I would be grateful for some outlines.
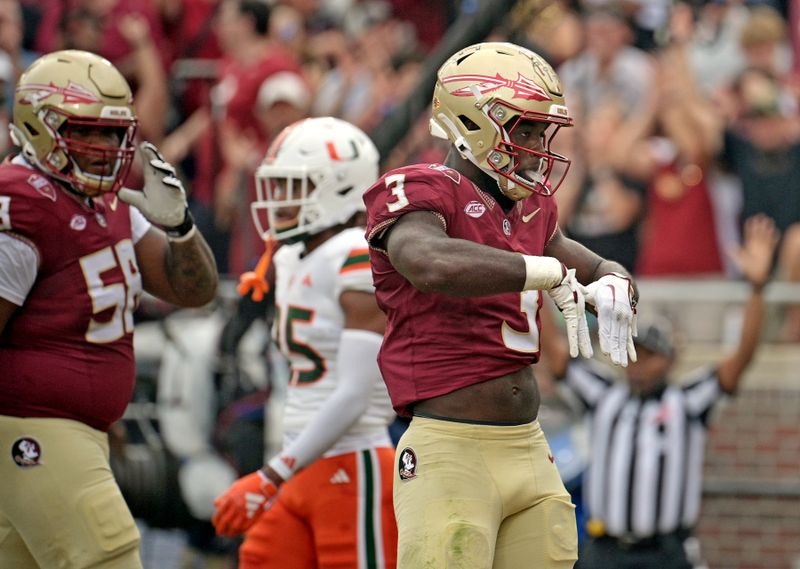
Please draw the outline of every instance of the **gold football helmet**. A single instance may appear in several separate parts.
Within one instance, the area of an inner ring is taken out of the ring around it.
[[[32,64],[20,78],[16,87],[11,135],[27,160],[45,173],[66,183],[79,193],[91,196],[119,189],[131,166],[135,150],[133,139],[137,128],[130,87],[119,71],[106,59],[88,52],[76,50],[65,50],[44,55]],[[69,132],[112,128],[119,146],[92,143],[70,137]]]
[[[550,195],[559,187],[571,161],[551,150],[552,139],[562,126],[572,126],[572,121],[565,103],[560,81],[554,70],[542,57],[527,49],[510,43],[488,42],[467,47],[450,57],[439,69],[433,96],[430,130],[434,136],[450,140],[460,154],[496,180],[502,193],[514,201],[526,198],[533,192]],[[532,122],[549,124],[533,145],[515,143],[514,129]],[[557,163],[562,165],[557,181],[549,180]],[[538,159],[531,161],[530,154]]]

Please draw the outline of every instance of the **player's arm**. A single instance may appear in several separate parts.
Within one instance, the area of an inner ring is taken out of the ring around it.
[[[215,298],[218,281],[216,266],[212,253],[201,234],[195,228],[185,240],[169,238],[166,233],[152,226],[136,245],[136,254],[142,277],[144,289],[161,299],[179,306],[190,307],[203,306]]]
[[[554,258],[526,256],[537,261],[537,266],[532,277],[535,286],[526,286],[526,257],[518,253],[498,249],[467,240],[449,237],[436,214],[424,210],[406,213],[397,219],[383,238],[392,265],[419,290],[430,293],[438,293],[453,296],[481,296],[520,291],[533,288],[546,290],[558,285],[564,276],[561,262]]]
[[[181,306],[192,307],[201,306],[213,300],[216,293],[218,278],[215,262],[209,247],[197,229],[188,211],[185,192],[171,165],[167,163],[152,144],[146,142],[139,146],[144,159],[145,184],[142,192],[124,188],[120,190],[119,197],[136,208],[151,222],[165,229],[151,227],[135,246],[136,255],[145,290],[166,301]]]
[[[378,307],[373,293],[350,290],[340,294],[340,302],[345,315],[345,328],[341,334],[337,356],[339,377],[336,389],[323,403],[307,426],[291,444],[284,448],[261,469],[240,479],[215,501],[216,512],[212,520],[218,535],[237,536],[250,528],[262,512],[269,508],[280,486],[297,472],[317,459],[350,429],[367,408],[374,389],[382,380],[376,361],[385,325],[385,317]]]
[[[414,211],[403,215],[396,220],[383,238],[391,264],[418,290],[456,296],[482,296],[530,290],[543,290],[548,292],[564,315],[572,356],[592,357],[592,350],[584,310],[584,296],[576,279],[574,269],[567,269],[562,262],[552,256],[533,256],[502,250],[467,240],[449,237],[436,214],[426,211]]]
[[[385,323],[385,316],[377,306],[374,294],[360,291],[344,291],[339,298],[345,314],[345,327],[340,338],[337,355],[339,379],[335,390],[319,409],[302,433],[287,447],[283,449],[264,467],[264,471],[278,485],[292,476],[299,470],[315,461],[352,427],[367,409],[375,386],[381,384],[381,376],[377,363],[378,352],[382,342]]]
[[[591,283],[608,274],[616,273],[627,276],[631,281],[633,288],[633,299],[638,302],[638,290],[635,282],[627,270],[617,262],[605,259],[578,242],[565,236],[557,227],[555,232],[545,248],[544,253],[557,258],[568,266],[576,268],[576,274],[580,283]]]
[[[740,249],[731,253],[734,261],[751,286],[751,293],[745,308],[741,337],[736,350],[722,361],[718,369],[719,382],[724,392],[731,393],[736,391],[743,373],[751,362],[759,343],[764,317],[764,307],[763,288],[769,280],[773,258],[779,235],[771,219],[763,215],[757,215],[746,220],[744,231],[744,243]]]

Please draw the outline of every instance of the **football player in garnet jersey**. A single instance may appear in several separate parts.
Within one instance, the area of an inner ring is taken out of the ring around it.
[[[601,350],[622,367],[636,354],[633,349],[635,290],[624,269],[563,236],[557,224],[557,210],[553,195],[570,162],[550,148],[558,131],[573,124],[556,73],[539,55],[510,43],[484,43],[460,50],[441,66],[433,94],[431,133],[453,143],[445,164],[417,164],[388,172],[364,194],[368,215],[367,235],[378,304],[389,317],[378,363],[397,412],[414,418],[398,445],[394,482],[394,502],[399,534],[398,568],[464,567],[504,569],[572,567],[578,555],[574,511],[537,420],[539,394],[531,365],[538,360],[541,290],[549,294],[563,313],[572,355],[591,356],[592,348],[584,313],[586,301],[598,311]]]
[[[187,210],[185,192],[172,167],[164,162],[154,145],[141,143],[145,182],[143,192],[120,187],[133,160],[136,124],[130,88],[121,74],[107,60],[85,51],[58,51],[41,57],[20,77],[16,91],[11,135],[20,152],[0,165],[0,478],[0,567],[20,569],[49,568],[77,569],[86,568],[140,569],[139,534],[109,467],[107,428],[122,416],[131,396],[135,375],[133,347],[133,312],[143,289],[166,301],[182,306],[201,306],[214,298],[217,285],[216,266],[205,241],[195,228]]]
[[[376,362],[386,319],[376,304],[363,225],[363,193],[378,177],[378,153],[370,139],[355,126],[333,117],[307,119],[288,126],[277,136],[256,174],[257,200],[251,205],[255,224],[264,240],[275,239],[283,244],[274,256],[276,313],[273,337],[290,364],[291,377],[283,419],[284,447],[263,468],[238,480],[215,503],[217,511],[212,520],[219,534],[231,536],[247,531],[239,556],[241,569],[358,569],[395,567],[397,536],[392,504],[393,447],[387,430],[395,415]]]

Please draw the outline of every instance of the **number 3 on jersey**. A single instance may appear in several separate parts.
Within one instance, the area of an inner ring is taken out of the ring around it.
[[[395,212],[405,207],[410,203],[405,193],[404,186],[405,174],[394,174],[386,177],[385,182],[386,186],[398,200],[391,202],[387,202],[387,207],[390,212]]]
[[[528,331],[521,332],[514,329],[505,321],[503,321],[502,328],[502,337],[505,346],[514,351],[525,353],[534,353],[539,351],[539,330],[537,324],[537,318],[539,307],[539,296],[540,292],[536,290],[521,291],[520,304],[520,310],[526,315],[528,326]]]

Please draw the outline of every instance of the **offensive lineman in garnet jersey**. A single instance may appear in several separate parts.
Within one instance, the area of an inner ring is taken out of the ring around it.
[[[18,79],[11,136],[22,151],[0,166],[0,452],[0,568],[86,568],[140,569],[139,534],[109,467],[107,428],[122,415],[132,393],[135,371],[133,348],[133,311],[143,290],[179,306],[201,306],[214,298],[218,279],[212,255],[187,211],[185,192],[173,169],[150,143],[141,144],[145,178],[143,192],[120,187],[133,160],[136,124],[130,88],[124,78],[107,60],[88,52],[69,50],[42,56]]]
[[[368,213],[367,233],[377,298],[389,321],[378,361],[396,411],[414,417],[396,449],[394,503],[399,535],[398,568],[465,566],[484,569],[571,568],[578,556],[574,511],[538,423],[539,394],[531,365],[538,360],[540,291],[547,291],[563,313],[572,356],[593,354],[584,312],[586,301],[598,311],[601,350],[622,367],[635,357],[631,336],[635,334],[635,289],[624,269],[564,237],[557,226],[557,207],[552,197],[570,162],[550,149],[557,131],[572,124],[557,75],[539,55],[510,43],[484,43],[465,48],[448,59],[440,69],[433,96],[431,133],[453,143],[444,165],[417,165],[390,171],[364,194]]]

